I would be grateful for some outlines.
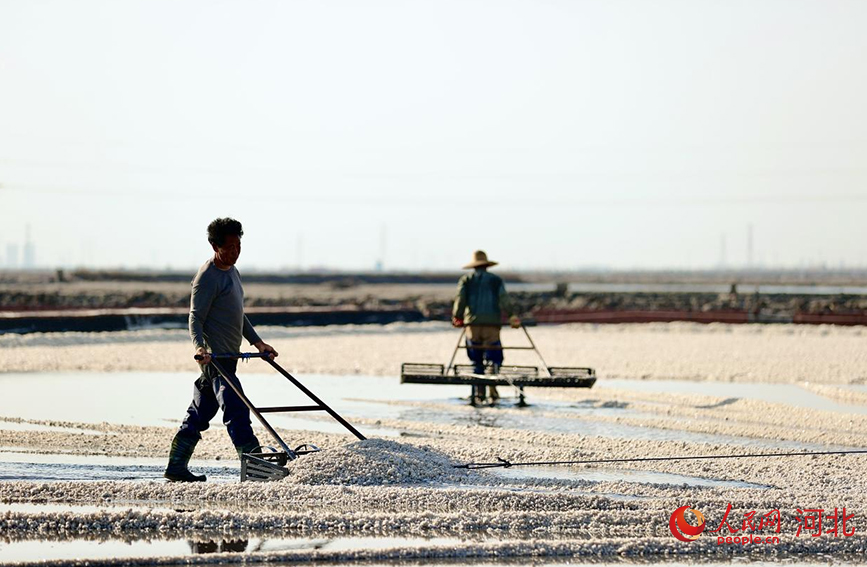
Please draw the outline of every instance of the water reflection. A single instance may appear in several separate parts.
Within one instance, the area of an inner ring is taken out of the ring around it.
[[[233,552],[237,553],[246,551],[249,543],[247,539],[235,539],[233,540],[223,540],[218,542],[213,540],[205,541],[188,541],[192,554],[205,554],[216,553]]]

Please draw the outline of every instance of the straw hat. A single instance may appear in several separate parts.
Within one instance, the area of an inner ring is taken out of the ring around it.
[[[472,269],[480,267],[487,267],[497,265],[497,262],[489,261],[485,252],[481,250],[478,250],[473,253],[473,261],[463,266],[463,269]]]

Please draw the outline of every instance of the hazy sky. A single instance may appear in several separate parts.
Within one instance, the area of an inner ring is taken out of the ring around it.
[[[385,268],[456,269],[479,247],[507,268],[643,267],[715,267],[724,259],[732,267],[747,263],[747,226],[753,225],[754,262],[775,265],[867,265],[864,222],[867,197],[867,4],[864,0],[498,1],[89,1],[0,0],[0,267],[6,260],[8,242],[22,244],[29,223],[40,265],[148,266],[193,269],[211,254],[203,230],[214,216],[233,215],[245,224],[242,268],[314,267],[371,268],[385,249]]]

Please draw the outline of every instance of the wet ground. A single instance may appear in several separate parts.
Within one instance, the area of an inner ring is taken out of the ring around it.
[[[636,409],[631,402],[613,402],[609,394],[624,391],[655,396],[662,407],[667,395],[717,396],[716,402],[695,407],[722,408],[746,399],[811,411],[864,414],[866,407],[835,402],[795,385],[694,383],[673,381],[608,380],[595,389],[569,393],[576,399],[559,401],[530,393],[531,407],[518,409],[508,397],[495,407],[468,407],[463,386],[400,385],[397,379],[384,377],[301,375],[301,380],[368,436],[386,438],[438,437],[430,425],[589,436],[621,440],[673,441],[770,451],[791,450],[825,450],[842,446],[694,432],[624,424],[607,420],[654,417],[645,409]],[[177,373],[133,373],[116,375],[84,372],[55,374],[8,374],[0,376],[0,386],[6,394],[0,401],[0,432],[73,436],[78,442],[114,435],[105,425],[165,427],[175,422],[173,414],[182,413],[194,375]],[[105,533],[93,538],[70,537],[59,540],[37,536],[0,542],[0,554],[5,562],[99,560],[111,564],[154,557],[187,557],[220,553],[241,558],[260,553],[376,552],[394,549],[460,548],[486,539],[473,532],[463,538],[430,536],[422,537],[348,536],[288,537],[284,534],[232,534],[231,539],[182,537],[146,533],[118,538]],[[574,494],[628,503],[652,497],[633,490],[582,490],[570,484],[617,486],[666,486],[766,490],[774,488],[770,484],[628,468],[599,467],[514,467],[476,473],[472,482],[446,483],[440,486],[470,492],[556,494],[565,489]],[[164,457],[140,457],[55,451],[30,452],[34,447],[0,447],[0,482],[125,481],[144,484],[161,481]],[[10,502],[0,503],[0,515],[37,518],[59,514],[175,514],[186,510],[170,503],[109,501],[100,503]],[[276,375],[245,373],[242,378],[251,400],[268,400],[268,404],[302,404],[304,398],[284,379]],[[318,434],[339,434],[343,428],[328,416],[305,413],[294,416],[269,415],[273,425],[290,429],[314,442]],[[211,483],[234,485],[239,477],[237,460],[195,459],[195,471],[206,474]],[[413,429],[414,424],[425,425],[427,433]],[[108,403],[104,400],[125,400],[129,403]],[[79,396],[80,392],[93,392],[93,396]],[[405,424],[406,428],[382,425]]]
[[[321,412],[269,417],[291,446],[307,441],[324,447],[321,454],[305,456],[289,466],[291,476],[281,483],[238,484],[239,464],[221,424],[214,419],[190,466],[210,479],[199,485],[173,485],[161,479],[169,441],[190,400],[194,372],[33,372],[0,375],[0,563],[48,561],[61,566],[88,559],[94,566],[172,564],[188,562],[295,564],[423,564],[474,565],[655,563],[732,565],[862,563],[867,546],[864,457],[809,457],[689,461],[689,456],[867,448],[867,387],[846,382],[817,385],[790,379],[781,365],[780,383],[750,382],[739,373],[752,362],[733,358],[727,369],[738,381],[601,378],[592,390],[527,390],[531,408],[515,408],[512,388],[499,388],[503,398],[498,406],[473,408],[466,404],[467,387],[400,384],[395,376],[367,376],[363,365],[355,375],[299,374],[301,380],[372,440],[360,444],[332,419]],[[782,543],[774,546],[719,546],[710,534],[686,545],[673,538],[668,518],[678,506],[691,505],[705,513],[710,528],[719,524],[729,503],[736,526],[747,511],[780,510],[783,520]],[[253,361],[239,369],[248,396],[259,405],[301,405],[310,403],[284,379]],[[848,538],[795,536],[797,508],[848,509],[857,533]],[[507,458],[513,462],[643,457],[686,456],[670,462],[507,468],[478,471],[455,470],[450,465]],[[72,343],[62,347],[34,347],[60,359],[84,360],[92,350]],[[762,339],[770,344],[788,344],[788,335],[772,333]],[[328,345],[341,336],[326,333],[314,339]],[[382,345],[394,343],[394,332],[382,334]],[[435,333],[416,333],[417,341],[428,341]],[[686,365],[677,369],[684,376],[694,368]],[[407,359],[426,359],[408,351]]]
[[[112,539],[96,541],[77,540],[67,541],[19,541],[8,543],[0,543],[0,553],[5,561],[18,562],[38,558],[42,560],[61,560],[75,558],[122,560],[126,558],[133,559],[152,557],[179,556],[184,557],[222,553],[241,555],[256,552],[307,551],[342,551],[360,548],[371,550],[418,546],[448,546],[459,545],[464,541],[457,538],[440,538],[334,537],[330,538],[282,538],[214,539],[196,540],[192,539],[144,540],[127,541],[122,539]]]
[[[715,405],[720,407],[744,398],[822,411],[867,414],[867,407],[842,404],[789,384],[730,384],[665,381],[605,380],[592,390],[582,391],[583,399],[573,403],[531,398],[531,407],[515,408],[511,388],[501,388],[504,397],[497,406],[476,408],[466,405],[466,386],[400,384],[396,378],[355,376],[345,377],[314,375],[298,377],[351,422],[364,421],[359,427],[367,437],[398,438],[412,436],[414,432],[376,424],[391,421],[430,424],[479,426],[484,428],[576,434],[628,440],[633,439],[731,445],[766,451],[846,450],[853,447],[695,432],[625,424],[598,419],[645,418],[651,415],[632,408],[630,403],[600,403],[596,395],[613,389],[660,394],[702,394],[723,398]],[[107,433],[84,426],[68,427],[13,419],[67,421],[148,426],[168,426],[180,422],[175,416],[182,415],[195,375],[178,373],[130,373],[117,375],[85,372],[80,373],[0,375],[0,387],[5,394],[0,401],[0,431],[63,432],[95,436]],[[164,465],[163,459],[28,453],[0,447],[0,480],[128,480],[160,478]],[[310,401],[279,375],[244,373],[242,377],[248,397],[261,405],[302,405]],[[266,415],[273,426],[313,432],[345,433],[345,428],[324,413],[295,413]],[[235,466],[217,461],[201,461],[198,466],[215,481],[230,481],[237,476]],[[569,472],[559,469],[544,472],[538,470],[514,472],[517,479],[529,476],[571,478]],[[624,477],[641,482],[654,482],[653,473],[633,473]],[[603,474],[608,481],[620,478],[618,471]],[[676,483],[698,481],[684,477]],[[221,429],[217,418],[211,428]],[[95,393],[82,398],[80,391]],[[109,404],[104,400],[126,400]],[[308,436],[315,445],[315,433]]]

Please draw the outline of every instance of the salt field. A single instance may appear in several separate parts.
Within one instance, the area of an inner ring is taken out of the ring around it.
[[[147,565],[255,563],[513,565],[664,563],[669,564],[861,564],[867,541],[865,454],[690,460],[702,456],[862,450],[867,447],[867,397],[863,392],[867,354],[862,329],[670,324],[540,327],[532,332],[550,364],[595,366],[600,378],[593,389],[527,389],[529,408],[516,408],[513,389],[501,387],[502,401],[495,407],[467,405],[468,387],[399,384],[401,361],[446,362],[457,333],[442,325],[426,323],[316,329],[259,329],[281,353],[279,361],[369,438],[360,442],[324,413],[272,417],[272,423],[288,444],[314,443],[323,450],[288,463],[289,477],[276,483],[238,483],[239,462],[218,417],[197,447],[190,469],[208,475],[208,483],[178,484],[161,479],[169,443],[186,406],[197,373],[182,331],[0,336],[0,371],[0,558],[5,565]],[[304,396],[259,360],[238,367],[249,398],[287,405],[305,403]],[[453,466],[499,459],[514,463],[676,457],[672,460],[467,470]],[[668,520],[683,505],[702,512],[707,529],[695,542],[674,538]],[[773,543],[727,543],[716,536],[765,536],[758,519],[776,509],[781,519]],[[826,528],[805,532],[803,511],[820,510]],[[836,534],[828,532],[835,508],[849,521]],[[504,340],[518,342],[521,336],[505,333]],[[533,362],[520,352],[513,361]]]
[[[867,0],[558,0],[266,1],[38,0],[0,2],[0,567],[356,566],[361,567],[867,566],[867,104]]]

